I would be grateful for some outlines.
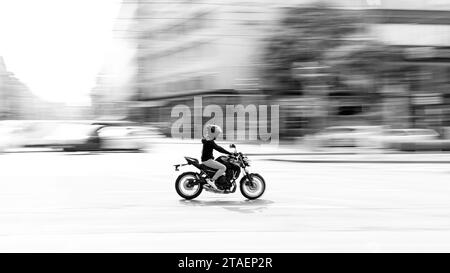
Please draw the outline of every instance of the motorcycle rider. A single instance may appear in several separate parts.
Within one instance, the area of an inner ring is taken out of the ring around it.
[[[201,159],[202,163],[206,166],[217,170],[212,179],[206,177],[206,182],[213,188],[216,190],[219,190],[216,185],[215,182],[219,177],[225,174],[226,170],[226,166],[219,162],[215,160],[214,161],[213,150],[229,155],[233,154],[215,143],[215,140],[220,133],[222,133],[222,129],[218,125],[206,125],[206,132],[205,136],[202,140],[203,146]]]

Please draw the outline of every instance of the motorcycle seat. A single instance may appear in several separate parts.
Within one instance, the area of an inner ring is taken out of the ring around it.
[[[199,164],[198,160],[195,158],[189,157],[185,157],[186,161],[190,164],[195,164],[193,165],[198,164]]]

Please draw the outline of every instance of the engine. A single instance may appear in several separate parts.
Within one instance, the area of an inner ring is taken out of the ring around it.
[[[229,157],[223,156],[220,157],[216,160],[226,166],[226,171],[225,175],[220,177],[216,182],[217,185],[219,189],[227,189],[231,188],[232,184],[232,180],[238,177],[240,173],[240,168],[238,165],[231,162]]]

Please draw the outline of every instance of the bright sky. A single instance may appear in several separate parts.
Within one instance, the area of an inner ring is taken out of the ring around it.
[[[107,59],[106,52],[111,51],[112,39],[112,32],[114,21],[118,14],[120,6],[120,0],[0,0],[0,56],[3,56],[8,70],[12,72],[38,96],[48,101],[63,102],[74,105],[84,105],[89,104],[89,93],[94,86],[97,74]]]

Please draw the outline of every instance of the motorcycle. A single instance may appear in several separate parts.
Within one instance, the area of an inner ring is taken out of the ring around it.
[[[224,155],[217,158],[216,160],[226,166],[226,173],[220,177],[215,182],[218,190],[215,189],[206,182],[205,178],[212,178],[217,170],[201,164],[197,159],[190,157],[184,157],[187,163],[174,165],[175,167],[175,171],[179,171],[179,168],[183,166],[191,165],[197,168],[200,172],[185,172],[178,176],[175,183],[176,192],[183,198],[189,200],[193,199],[199,196],[203,190],[215,193],[226,194],[234,193],[237,188],[236,181],[244,170],[243,175],[239,182],[241,194],[248,199],[252,200],[258,198],[264,194],[266,185],[263,177],[256,173],[250,173],[247,169],[250,165],[247,156],[237,151],[236,146],[231,143],[230,148],[235,148],[235,153],[231,155]]]

